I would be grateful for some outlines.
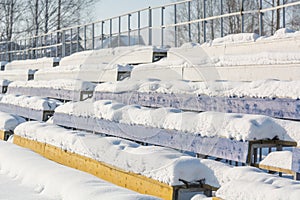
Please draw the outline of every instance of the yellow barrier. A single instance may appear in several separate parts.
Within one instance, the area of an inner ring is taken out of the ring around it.
[[[28,148],[40,154],[49,159],[64,165],[92,174],[102,179],[115,184],[135,191],[140,193],[145,194],[156,196],[163,199],[170,200],[174,199],[175,193],[174,187],[168,185],[144,176],[129,172],[127,172],[117,168],[90,158],[66,151],[52,145],[47,144],[25,138],[15,135],[14,138],[14,143],[18,145],[23,147]]]

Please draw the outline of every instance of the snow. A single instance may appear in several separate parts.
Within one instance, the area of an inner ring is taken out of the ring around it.
[[[60,103],[59,101],[55,100],[37,97],[33,97],[21,95],[16,95],[8,94],[3,96],[0,102],[2,103],[9,104],[22,107],[29,108],[36,110],[54,110]]]
[[[218,38],[214,39],[210,44],[212,46],[217,45],[221,45],[234,43],[238,43],[255,42],[260,36],[258,34],[254,33],[241,33],[237,34],[233,34],[225,36],[226,37]]]
[[[12,131],[20,124],[25,122],[26,120],[21,117],[18,116],[13,114],[3,113],[5,112],[0,112],[0,130],[11,131]]]
[[[300,80],[290,81],[283,81],[272,79],[248,82],[226,81],[219,81],[197,82],[186,81],[180,80],[166,81],[155,79],[138,80],[126,79],[128,80],[113,82],[109,82],[97,85],[95,89],[96,92],[112,92],[114,93],[131,92],[135,91],[147,93],[152,92],[158,93],[179,94],[189,94],[214,96],[237,97],[267,98],[283,98],[300,99]]]
[[[28,76],[31,75],[35,74],[35,70],[20,69],[18,70],[10,70],[0,71],[0,79],[6,79],[10,81],[18,81],[16,80],[22,81],[26,81],[28,80]]]
[[[284,169],[288,169],[291,170],[292,164],[292,152],[290,151],[278,151],[276,152],[272,152],[265,157],[260,163],[260,164],[268,166],[277,167]]]
[[[69,102],[56,108],[55,112],[78,116],[91,117],[95,117],[116,122],[133,125],[142,125],[148,127],[160,128],[164,129],[181,131],[194,134],[199,134],[204,137],[223,137],[238,140],[248,141],[248,140],[271,139],[277,137],[282,140],[293,141],[283,128],[273,119],[269,117],[260,115],[238,114],[230,113],[208,112],[196,113],[198,112],[183,112],[179,109],[167,108],[161,108],[155,109],[143,107],[136,105],[127,105],[108,100],[100,100],[93,103],[91,102],[79,102],[75,103]],[[84,108],[91,107],[86,111]],[[92,106],[94,110],[90,110]]]
[[[223,199],[229,200],[233,200],[240,199],[238,200],[258,199],[262,199],[269,200],[277,199],[294,200],[299,198],[300,192],[300,185],[298,181],[294,181],[289,179],[283,178],[273,175],[267,174],[260,170],[252,167],[236,167],[227,171],[225,175],[224,183],[221,187],[216,193],[217,196]]]
[[[191,182],[199,180],[205,177],[209,180],[212,179],[211,184],[215,179],[211,175],[204,173],[205,165],[201,163],[199,159],[192,157],[169,148],[153,146],[144,146],[123,139],[112,137],[104,137],[84,132],[74,131],[62,128],[58,126],[45,123],[33,122],[28,122],[20,125],[15,129],[15,134],[27,138],[52,145],[68,151],[76,153],[111,165],[121,169],[148,177],[170,185],[181,185],[180,179],[186,180]]]
[[[22,87],[27,88],[46,88],[53,89],[66,90],[85,91],[93,91],[96,85],[97,84],[90,83],[90,82],[73,79],[55,79],[57,80],[41,81],[32,80],[30,81],[15,81],[10,84],[8,88],[8,94],[11,87],[12,88],[18,88]]]
[[[9,63],[5,65],[5,70],[25,70],[23,69],[31,70],[35,70],[47,68],[52,68],[54,62],[59,62],[59,58],[52,58],[44,57],[42,58],[34,59],[20,60],[16,60]]]
[[[9,86],[7,85],[11,83],[11,81],[4,79],[2,80],[0,80],[0,86]]]
[[[1,198],[7,199],[3,195],[9,195],[9,199],[30,199],[34,200],[41,199],[54,199],[71,200],[94,199],[122,199],[126,200],[151,199],[158,199],[153,197],[142,195],[126,189],[118,187],[110,183],[104,181],[86,173],[60,165],[56,163],[46,159],[39,155],[31,151],[6,142],[0,141],[0,173],[1,179],[0,183],[5,180],[1,177],[5,176],[9,183],[15,182],[16,187],[10,188],[3,184],[1,184],[1,190],[6,189],[4,194],[1,193]],[[21,195],[23,196],[20,198],[16,198]],[[12,196],[9,194],[15,194]]]

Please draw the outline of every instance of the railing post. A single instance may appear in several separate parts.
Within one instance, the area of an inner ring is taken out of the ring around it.
[[[224,20],[222,16],[220,20],[222,21],[220,21],[221,37],[225,36],[224,35]],[[223,0],[220,0],[220,14],[223,15]]]
[[[284,6],[282,9],[282,27],[285,28],[286,26],[286,11]],[[282,0],[282,5],[286,4],[285,3],[285,0]]]
[[[73,35],[73,31],[71,27],[70,32],[70,38],[69,36],[70,40],[69,44],[70,42],[70,48],[69,46],[70,52],[69,56],[70,55],[71,55],[73,51],[72,50],[73,46],[72,48],[73,44],[72,41]]]
[[[79,41],[80,31],[80,27],[77,27],[77,42],[76,40],[77,44],[76,47],[76,51],[79,52],[80,42]]]
[[[109,22],[109,31],[110,29],[109,34],[109,47],[112,48],[112,19],[110,19]]]
[[[88,49],[87,48],[87,27],[85,24],[84,29],[84,50]]]
[[[192,21],[191,20],[191,3],[189,0],[188,5],[188,22]],[[191,25],[192,24],[188,23],[188,42],[191,42]]]
[[[118,47],[120,47],[121,43],[121,16],[119,16],[119,17],[118,21],[119,19],[118,24]]]
[[[65,53],[66,48],[65,33],[65,31],[62,31],[62,58],[66,56],[66,51]]]
[[[140,31],[141,25],[141,21],[140,17],[141,19],[140,12],[139,10],[138,12],[138,45],[140,45],[141,41],[140,42],[141,33],[141,29]]]
[[[165,7],[162,7],[161,10],[161,47],[165,46],[164,45],[164,26],[163,28],[164,24],[164,11]]]
[[[174,4],[174,25],[175,23],[174,30],[174,46],[177,47],[178,46],[177,41],[177,24],[176,26],[177,22],[177,6],[178,5]]]
[[[149,8],[149,15],[148,13],[149,16],[148,25],[149,23],[148,27],[149,31],[148,40],[148,44],[149,46],[152,45],[152,10],[150,6]]]
[[[95,25],[96,24],[92,23],[92,50],[96,49],[95,48]]]
[[[128,46],[131,46],[131,37],[130,39],[131,35],[130,36],[131,28],[131,14],[128,14]]]
[[[101,48],[104,48],[104,23],[106,22],[102,21],[101,24]]]
[[[262,0],[259,0],[259,35],[263,35],[263,13],[261,12],[262,6]]]
[[[241,24],[241,33],[244,33],[244,13],[243,15],[244,7],[244,0],[240,0],[240,10]]]
[[[203,39],[205,43],[206,41],[206,25],[207,21],[205,20],[203,22]],[[203,18],[205,19],[206,17],[206,0],[203,0]]]

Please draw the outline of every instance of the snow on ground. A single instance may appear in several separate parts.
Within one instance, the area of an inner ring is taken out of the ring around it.
[[[27,138],[52,145],[63,149],[72,152],[109,164],[121,169],[143,175],[170,185],[180,185],[184,184],[178,180],[181,179],[193,182],[205,178],[211,185],[219,186],[218,178],[215,177],[214,173],[207,173],[213,171],[208,169],[209,164],[202,164],[199,159],[187,155],[173,149],[155,146],[144,146],[123,139],[112,137],[104,137],[97,135],[84,132],[74,131],[62,128],[58,126],[45,123],[33,122],[29,122],[19,125],[15,130],[15,134]]]
[[[100,100],[93,103],[91,102],[75,102],[77,103],[70,102],[56,108],[55,112],[68,114],[78,116],[91,117],[95,117],[121,123],[136,125],[142,125],[148,127],[160,128],[164,129],[181,131],[194,134],[200,134],[204,137],[224,137],[237,140],[248,141],[246,140],[271,139],[277,137],[282,140],[293,141],[293,140],[286,132],[284,128],[277,124],[275,120],[269,117],[260,115],[238,114],[230,113],[208,112],[196,113],[198,112],[183,112],[179,109],[167,108],[161,108],[155,109],[143,107],[136,105],[126,105],[108,100]],[[88,110],[84,109],[88,107]],[[91,109],[93,106],[94,110]]]
[[[272,152],[265,157],[259,164],[265,165],[267,166],[278,167],[284,169],[290,169],[291,171],[292,163],[292,152],[290,151],[278,151],[276,152]]]
[[[0,141],[0,181],[1,187],[0,191],[5,190],[3,194],[1,191],[1,199],[24,199],[29,200],[50,199],[63,200],[102,199],[114,199],[135,200],[158,199],[156,198],[145,195],[138,194],[134,192],[111,184],[86,173],[60,165],[45,158],[27,149],[22,148],[10,143]],[[6,182],[9,185],[5,185]]]
[[[20,124],[25,122],[26,120],[23,118],[13,114],[3,113],[5,112],[0,112],[0,130],[11,131],[12,131]]]
[[[175,80],[171,81],[163,81],[155,79],[141,80],[136,80],[126,79],[128,80],[113,82],[109,82],[97,85],[95,89],[96,92],[112,92],[114,93],[131,92],[135,91],[148,93],[149,92],[163,93],[184,94],[206,95],[211,96],[242,97],[265,98],[283,98],[300,99],[300,81],[281,81],[273,79],[249,82],[225,81],[192,82],[190,81]]]
[[[53,89],[66,90],[85,91],[93,91],[96,85],[97,84],[90,83],[90,82],[73,79],[55,79],[57,80],[41,81],[32,80],[30,81],[15,81],[10,84],[8,88],[8,93],[10,88],[17,88],[21,87],[28,88],[46,88]]]
[[[256,168],[250,167],[236,167],[228,170],[225,174],[225,182],[221,187],[216,193],[217,196],[227,200],[235,200],[237,199],[242,200],[257,199],[271,200],[275,199],[294,200],[298,199],[300,194],[300,186],[299,181],[294,181],[289,179],[283,178],[273,175],[268,174]]]
[[[9,94],[3,96],[0,102],[2,103],[9,104],[22,107],[29,108],[36,110],[54,110],[60,103],[59,101],[55,100],[37,97],[33,97],[21,95],[15,95]]]

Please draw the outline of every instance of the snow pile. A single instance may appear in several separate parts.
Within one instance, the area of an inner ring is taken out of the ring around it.
[[[0,168],[1,174],[5,175],[21,182],[23,186],[31,189],[33,193],[37,194],[38,199],[54,199],[71,200],[94,199],[115,199],[134,200],[157,199],[157,198],[139,194],[104,181],[86,173],[60,165],[45,158],[27,149],[25,149],[9,143],[0,141]],[[15,192],[18,192],[17,188],[13,188]],[[1,186],[7,189],[3,184]]]
[[[135,125],[172,130],[176,130],[189,133],[198,134],[204,137],[224,137],[232,139],[245,141],[250,140],[269,139],[278,138],[282,140],[293,141],[287,134],[285,130],[273,119],[269,117],[260,115],[235,114],[231,113],[207,112],[198,113],[196,112],[183,112],[179,109],[165,108],[152,109],[135,105],[126,105],[108,100],[100,100],[88,105],[88,101],[84,103],[80,102],[74,103],[70,102],[56,108],[55,112],[78,116],[86,116],[88,117],[84,108],[94,106],[93,116],[90,109],[88,113],[89,117],[93,117],[126,124]]]
[[[201,163],[199,159],[192,157],[169,148],[153,146],[142,146],[136,143],[122,139],[113,137],[104,137],[97,135],[65,129],[58,126],[45,123],[33,122],[28,122],[20,125],[15,129],[15,134],[27,138],[52,145],[68,151],[76,153],[111,165],[121,169],[148,177],[170,185],[178,185],[184,184],[178,180],[181,179],[188,181],[196,181],[204,178],[211,179],[209,174],[205,174],[206,171],[201,169],[208,168]]]
[[[230,200],[235,200],[237,199],[242,200],[257,199],[272,200],[277,199],[294,200],[299,198],[300,192],[300,186],[299,182],[264,173],[264,172],[258,169],[251,167],[236,167],[227,171],[225,175],[224,183],[221,187],[216,193],[217,196],[223,199]]]
[[[95,89],[96,92],[108,92],[115,93],[130,92],[134,92],[134,91],[147,93],[152,92],[158,93],[179,94],[203,95],[214,96],[237,97],[267,98],[283,98],[300,99],[300,81],[281,81],[273,79],[264,80],[248,82],[224,81],[218,81],[196,82],[186,81],[180,80],[164,81],[156,79],[139,80],[135,80],[127,79],[127,80],[115,82],[109,82],[97,85]]]
[[[0,102],[6,104],[8,104],[36,110],[54,110],[60,103],[59,101],[55,100],[37,97],[33,97],[21,95],[15,95],[9,94],[3,96]]]
[[[284,169],[288,169],[291,170],[292,164],[292,152],[288,151],[278,151],[276,152],[272,152],[265,157],[260,163],[260,164],[268,166],[276,167]]]
[[[221,45],[234,43],[238,43],[255,42],[260,36],[258,34],[254,33],[240,33],[238,34],[234,34],[228,35],[224,37],[214,39],[210,44],[212,46],[217,45]]]
[[[23,118],[13,114],[3,113],[5,112],[0,112],[0,130],[11,131],[12,131],[20,124],[25,122],[26,120]]]
[[[3,80],[0,80],[0,86],[7,86],[12,82],[10,81],[5,79],[1,79]]]
[[[9,94],[10,88],[21,88],[19,87],[26,88],[45,88],[61,90],[89,91],[93,91],[96,85],[97,84],[90,83],[90,82],[73,79],[56,79],[58,80],[42,81],[34,81],[36,80],[28,81],[16,81],[11,83],[8,88],[8,92]]]

